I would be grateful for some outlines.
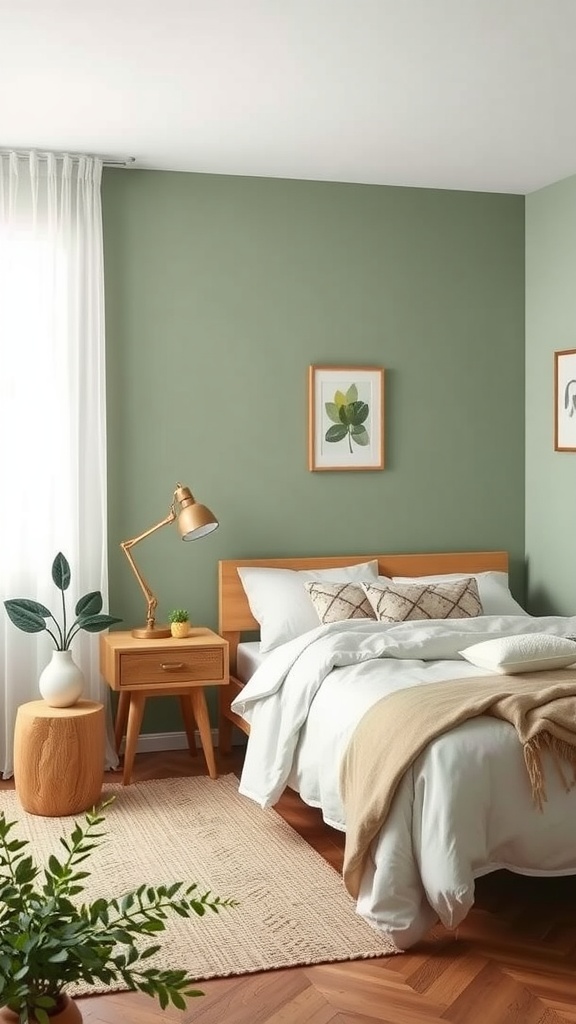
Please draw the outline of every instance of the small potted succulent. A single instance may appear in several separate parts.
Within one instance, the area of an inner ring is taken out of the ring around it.
[[[172,636],[176,638],[183,638],[189,635],[190,629],[189,612],[185,609],[175,609],[169,613],[169,617],[171,632]]]
[[[185,970],[156,968],[150,958],[161,949],[160,944],[149,945],[146,941],[164,930],[169,911],[187,918],[238,906],[237,901],[199,892],[197,885],[180,882],[155,887],[145,884],[121,896],[79,903],[73,898],[84,890],[84,879],[89,876],[84,863],[105,833],[100,829],[109,800],[85,815],[86,826],[76,823],[70,835],[59,839],[67,853],[59,860],[53,853],[42,870],[26,850],[29,842],[17,838],[12,829],[17,823],[7,821],[4,812],[0,813],[0,1024],[76,1024],[83,1020],[79,1005],[65,989],[77,982],[120,982],[130,990],[138,990],[158,999],[162,1010],[170,1003],[183,1011],[188,997],[203,995]]]
[[[72,659],[69,645],[81,629],[91,633],[99,632],[122,620],[102,612],[103,601],[101,591],[93,591],[80,598],[76,603],[74,620],[70,623],[67,613],[65,594],[71,583],[71,568],[65,556],[61,552],[56,555],[52,565],[52,579],[61,594],[62,616],[60,623],[47,607],[37,601],[24,598],[11,599],[4,602],[5,609],[12,623],[21,630],[28,633],[48,632],[55,645],[51,660],[41,674],[39,680],[40,695],[53,707],[63,707],[73,705],[81,695],[84,681],[82,672]]]

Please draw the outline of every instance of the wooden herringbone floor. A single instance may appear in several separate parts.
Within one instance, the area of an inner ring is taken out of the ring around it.
[[[478,881],[476,905],[455,936],[439,927],[418,947],[405,954],[383,959],[317,966],[202,982],[203,997],[191,1000],[185,1013],[170,1008],[162,1013],[154,1000],[140,994],[124,993],[84,999],[79,1002],[87,1024],[160,1024],[160,1020],[187,1024],[409,1024],[576,1024],[576,879],[532,879],[499,872]],[[337,870],[341,866],[343,837],[324,825],[318,812],[304,806],[294,794],[286,794],[277,809]],[[203,772],[202,758],[191,758],[184,752],[138,755],[133,776],[133,781]],[[242,757],[239,752],[219,762],[221,772],[239,771]],[[110,774],[106,780],[120,781],[120,775]]]

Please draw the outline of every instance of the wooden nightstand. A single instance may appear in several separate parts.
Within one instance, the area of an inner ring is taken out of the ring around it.
[[[210,778],[217,778],[209,717],[203,687],[227,685],[229,680],[229,659],[228,642],[208,628],[192,628],[188,637],[183,639],[165,638],[154,640],[135,639],[127,630],[100,634],[100,670],[109,686],[120,694],[115,725],[117,751],[126,732],[123,777],[123,785],[129,784],[147,697],[175,695],[180,697],[180,705],[190,751],[195,754],[194,730],[197,724]]]

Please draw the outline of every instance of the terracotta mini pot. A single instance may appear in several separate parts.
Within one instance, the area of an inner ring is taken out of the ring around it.
[[[77,1003],[66,994],[64,993],[61,998],[54,1011],[48,1011],[51,1024],[81,1024],[83,1019]],[[3,1024],[18,1024],[19,1018],[19,1014],[3,1006],[0,1010],[0,1021]]]

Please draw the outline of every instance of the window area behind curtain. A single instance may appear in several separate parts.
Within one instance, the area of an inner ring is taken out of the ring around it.
[[[0,599],[24,597],[38,600],[56,613],[59,595],[51,580],[53,556],[62,551],[71,564],[72,580],[68,595],[71,610],[79,597],[91,590],[101,590],[107,610],[106,465],[104,299],[101,199],[101,162],[95,158],[0,154]],[[39,699],[38,678],[54,647],[47,633],[25,634],[14,627],[0,604],[0,775],[9,776],[13,768],[13,733],[17,707],[26,701]],[[72,643],[72,655],[86,677],[85,697],[106,702],[108,695],[98,669],[98,636],[81,632]],[[118,762],[109,738],[106,756],[108,766]]]

